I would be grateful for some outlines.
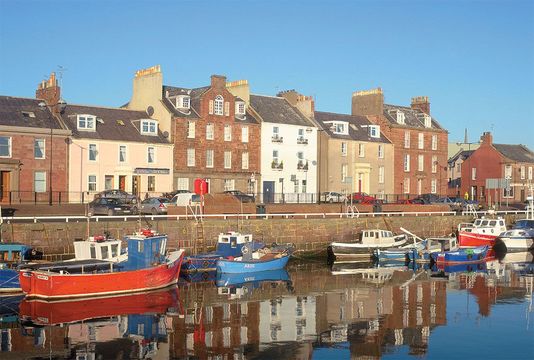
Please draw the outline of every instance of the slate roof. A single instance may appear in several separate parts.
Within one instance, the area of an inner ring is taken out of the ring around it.
[[[472,154],[475,150],[459,150],[455,155],[450,158],[449,157],[448,163],[452,164],[453,163],[458,159],[460,158],[463,160],[464,160],[471,156]]]
[[[374,138],[369,135],[369,129],[365,126],[374,125],[364,116],[333,113],[316,111],[314,118],[321,126],[328,135],[332,138],[362,141],[370,142],[391,143],[381,132],[379,138]],[[331,131],[328,124],[324,124],[329,121],[341,121],[349,123],[349,128],[348,135],[336,134]]]
[[[112,108],[78,105],[67,105],[61,116],[66,125],[71,129],[74,137],[79,138],[101,140],[112,140],[133,142],[156,143],[169,143],[169,139],[164,137],[162,133],[158,130],[158,136],[141,135],[140,130],[140,120],[150,118],[145,112],[116,108]],[[97,119],[95,132],[87,131],[77,131],[77,114],[95,115]],[[100,118],[102,122],[98,121]]]
[[[0,125],[8,126],[31,127],[35,128],[58,129],[62,128],[60,124],[53,116],[49,108],[47,107],[41,108],[38,104],[42,102],[42,100],[7,96],[0,96]]]
[[[431,116],[431,128],[426,128],[424,125],[424,121],[422,117],[418,119],[417,114],[423,114],[421,111],[413,109],[410,107],[400,106],[394,105],[384,104],[384,109],[383,113],[386,119],[391,123],[400,126],[404,126],[416,128],[428,129],[441,130],[445,129],[437,122],[438,121]],[[405,115],[405,125],[398,124],[396,118],[393,114],[395,110],[402,111]]]
[[[495,144],[492,146],[498,151],[505,157],[509,159],[517,162],[528,163],[534,163],[534,153],[524,145]]]
[[[310,127],[317,127],[310,120],[297,110],[293,108],[285,98],[281,97],[278,97],[250,94],[250,105],[260,116],[264,122],[285,124]]]

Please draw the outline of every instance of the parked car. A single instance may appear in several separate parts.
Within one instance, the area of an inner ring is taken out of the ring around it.
[[[95,194],[94,199],[103,198],[109,198],[118,200],[121,203],[130,205],[132,212],[136,213],[138,209],[138,205],[140,201],[137,195],[129,193],[125,191],[118,189],[111,190],[106,190]]]
[[[343,194],[336,192],[324,192],[321,197],[321,201],[332,203],[337,202],[343,202],[347,201],[347,197]]]
[[[419,198],[415,198],[413,199],[400,199],[396,201],[396,204],[407,204],[405,205],[413,204],[417,204],[421,205],[425,204],[425,201],[423,199]]]
[[[430,204],[438,200],[439,198],[440,197],[436,194],[429,193],[427,194],[423,194],[418,196],[417,198],[422,200],[424,203],[425,204]]]
[[[225,194],[228,194],[233,196],[237,198],[240,202],[247,203],[251,203],[255,202],[255,197],[252,195],[247,194],[242,192],[243,191],[235,190],[227,190],[229,191],[224,191]]]
[[[385,203],[384,200],[380,199],[373,198],[375,199],[367,199],[360,202],[363,205],[380,205],[380,206],[384,204]]]
[[[181,206],[186,206],[191,205],[195,203],[200,202],[200,195],[194,194],[196,193],[186,192],[180,192],[175,195],[170,201],[168,205]]]
[[[442,197],[433,202],[432,203],[432,204],[449,205],[450,209],[453,211],[458,211],[462,209],[462,203],[458,201],[454,198],[446,197]]]
[[[170,202],[170,200],[164,197],[151,197],[146,199],[141,202],[139,208],[139,212],[145,214],[151,214],[155,215],[160,214],[167,214],[167,206]]]
[[[376,198],[366,193],[362,192],[355,192],[350,195],[349,194],[348,200],[351,201],[356,202],[371,201],[376,200]]]
[[[182,189],[180,190],[175,190],[170,192],[166,192],[162,193],[161,197],[165,197],[166,198],[171,199],[176,195],[182,193],[190,193],[192,192],[188,190],[184,190]]]
[[[113,198],[108,198],[102,197],[94,200],[88,204],[88,210],[91,215],[107,215],[111,216],[116,215],[127,215],[132,214],[132,210],[129,204],[122,203],[118,200]]]

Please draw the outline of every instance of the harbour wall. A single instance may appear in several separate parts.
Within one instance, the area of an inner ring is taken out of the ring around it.
[[[447,215],[417,216],[398,216],[385,216],[350,218],[294,218],[242,219],[231,218],[225,219],[209,218],[202,221],[202,232],[196,220],[157,218],[145,220],[141,227],[149,227],[169,236],[168,248],[184,248],[190,253],[198,242],[199,232],[203,234],[206,246],[213,248],[216,243],[218,234],[222,232],[235,231],[252,234],[255,240],[267,243],[294,243],[297,249],[297,254],[308,255],[325,255],[326,247],[333,241],[354,241],[362,229],[389,229],[398,233],[402,227],[422,237],[429,236],[444,236],[454,231],[459,223],[472,221],[472,217]],[[44,253],[47,260],[58,260],[72,256],[74,239],[83,239],[89,235],[100,235],[107,231],[115,238],[121,238],[138,230],[140,224],[136,221],[106,221],[101,218],[98,222],[93,220],[89,223],[85,221],[22,223],[2,223],[0,232],[2,242],[20,242],[31,246]],[[505,215],[507,224],[511,224],[517,215]]]

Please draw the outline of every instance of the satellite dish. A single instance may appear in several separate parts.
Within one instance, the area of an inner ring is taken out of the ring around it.
[[[164,131],[162,134],[162,135],[164,138],[168,138],[169,136],[169,132],[168,131]]]
[[[318,162],[314,160],[310,163],[313,163],[311,164],[315,166],[317,163]]]
[[[148,106],[146,110],[146,112],[148,116],[152,116],[154,113],[154,108],[152,106]]]

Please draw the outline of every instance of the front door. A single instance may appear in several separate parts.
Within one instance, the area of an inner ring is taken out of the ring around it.
[[[141,187],[141,183],[140,176],[136,175],[135,175],[133,176],[132,177],[132,194],[139,196],[140,189]]]
[[[126,191],[126,176],[122,175],[120,176],[119,177],[119,189],[123,191]]]
[[[266,203],[273,203],[274,201],[274,188],[275,182],[273,181],[264,181],[263,184],[263,202]]]
[[[0,181],[0,201],[6,201],[9,199],[10,185],[10,172],[8,171],[3,171],[1,172]]]

